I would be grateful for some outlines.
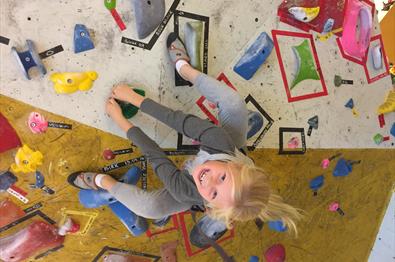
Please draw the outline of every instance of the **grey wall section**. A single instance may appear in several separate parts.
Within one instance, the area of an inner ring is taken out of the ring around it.
[[[174,29],[172,18],[151,50],[145,50],[120,43],[123,36],[137,40],[131,1],[118,1],[117,9],[126,24],[127,29],[121,33],[110,14],[101,1],[48,1],[30,0],[16,1],[6,0],[1,2],[1,18],[0,35],[11,39],[9,45],[0,45],[1,76],[0,93],[52,112],[121,136],[125,136],[110,120],[104,113],[104,103],[113,84],[120,82],[127,82],[135,86],[146,90],[148,96],[173,108],[180,109],[203,116],[195,102],[199,97],[197,91],[188,87],[174,87],[174,73],[167,56],[165,45],[166,35]],[[375,111],[378,105],[382,103],[390,86],[390,78],[387,77],[368,85],[363,67],[342,58],[334,37],[325,42],[315,41],[318,55],[329,95],[288,104],[275,50],[250,81],[246,81],[232,71],[232,67],[248,47],[263,30],[270,34],[272,29],[286,30],[298,32],[300,30],[279,22],[276,13],[277,7],[281,1],[208,1],[188,0],[180,3],[177,9],[210,17],[209,44],[209,75],[216,76],[223,71],[244,98],[251,93],[275,121],[259,147],[278,148],[279,127],[304,127],[307,133],[307,120],[317,114],[320,120],[319,130],[314,130],[311,137],[307,137],[307,148],[354,148],[391,147],[391,141],[383,143],[379,146],[375,145],[372,138],[377,132],[388,136],[390,127],[395,119],[395,114],[390,114],[385,117],[387,125],[380,129]],[[11,45],[22,49],[27,38],[34,41],[39,52],[61,44],[66,50],[42,61],[50,72],[74,72],[92,70],[99,72],[99,77],[90,91],[64,95],[56,95],[48,76],[42,77],[36,72],[32,72],[33,80],[25,80],[10,52]],[[164,147],[175,147],[177,139],[175,133],[146,116],[139,114],[132,120]],[[95,49],[83,53],[73,54],[73,30],[76,23],[85,24],[93,33]],[[354,79],[354,85],[335,88],[333,82],[334,74],[340,74],[344,79]],[[353,98],[360,117],[353,117],[351,111],[343,106],[349,98]],[[290,67],[294,66],[295,58],[284,51]],[[283,41],[282,48],[290,49],[293,41]],[[374,22],[374,34],[380,34],[376,16]],[[166,1],[167,10],[171,5],[173,1]],[[148,42],[149,37],[142,42]]]

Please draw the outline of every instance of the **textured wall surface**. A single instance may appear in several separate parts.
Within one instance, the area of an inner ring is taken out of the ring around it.
[[[43,1],[1,1],[0,31],[1,35],[10,39],[9,46],[0,44],[1,78],[0,93],[38,107],[120,136],[125,136],[104,114],[104,103],[113,84],[123,81],[145,89],[150,97],[174,108],[202,115],[195,102],[200,95],[193,88],[183,87],[174,87],[174,74],[166,53],[165,40],[168,33],[174,30],[173,17],[151,50],[146,50],[121,43],[121,36],[137,39],[135,24],[131,1],[118,1],[117,9],[125,22],[127,29],[121,32],[116,25],[108,10],[104,8],[102,1]],[[378,105],[382,103],[390,86],[391,81],[388,76],[369,85],[362,66],[343,59],[334,36],[326,42],[314,41],[324,78],[328,91],[328,95],[312,99],[288,103],[275,51],[250,81],[246,81],[233,72],[232,68],[247,48],[261,32],[266,31],[271,37],[271,30],[275,29],[300,32],[297,28],[279,22],[276,11],[281,1],[238,1],[234,0],[220,1],[206,1],[204,5],[198,0],[180,1],[176,9],[210,17],[209,35],[208,74],[215,77],[223,71],[242,96],[252,95],[275,121],[259,146],[269,148],[278,148],[279,127],[303,127],[307,131],[307,120],[314,115],[319,115],[320,126],[307,141],[307,146],[311,148],[355,148],[392,147],[392,142],[387,142],[377,146],[371,138],[377,133],[388,134],[390,124],[395,120],[394,114],[386,115],[387,126],[380,130],[375,112]],[[9,48],[13,45],[23,51],[26,38],[34,41],[39,53],[61,44],[65,50],[42,61],[50,73],[42,78],[34,71],[32,81],[25,80]],[[94,70],[100,74],[90,91],[64,95],[56,95],[48,76],[52,72],[77,71]],[[176,135],[167,128],[146,116],[140,114],[132,120],[163,146],[176,147]],[[95,45],[95,49],[83,53],[73,54],[73,30],[76,23],[85,24],[92,32]],[[341,75],[345,79],[354,79],[354,85],[344,85],[338,88],[334,87],[333,80],[335,74]],[[288,73],[295,68],[296,61],[292,52],[283,51],[283,58],[289,67]],[[350,98],[354,99],[355,106],[360,114],[357,118],[344,105]],[[282,48],[289,51],[297,41],[292,39],[283,41]],[[311,86],[309,80],[294,89],[299,92]],[[380,33],[375,15],[373,35]],[[172,1],[166,1],[166,8],[170,8]],[[141,41],[147,43],[151,36]]]
[[[285,198],[287,202],[305,211],[305,219],[299,223],[299,237],[295,238],[286,233],[280,233],[269,230],[267,225],[259,232],[253,221],[236,225],[234,238],[221,242],[224,249],[238,261],[247,261],[252,254],[262,258],[263,251],[274,244],[280,243],[285,246],[288,261],[346,261],[366,261],[369,255],[391,196],[395,179],[395,150],[342,149],[334,150],[312,149],[302,156],[286,156],[278,155],[276,150],[259,149],[249,155],[259,164],[266,169],[270,176],[273,189]],[[95,209],[85,209],[78,201],[78,191],[67,184],[67,175],[78,170],[98,171],[102,167],[111,163],[125,160],[139,156],[139,152],[118,157],[112,161],[103,160],[102,151],[106,148],[117,149],[129,147],[128,141],[63,117],[29,106],[0,95],[0,103],[9,105],[5,108],[1,107],[0,111],[10,122],[17,131],[22,141],[35,150],[40,150],[44,156],[43,164],[38,168],[44,175],[46,180],[45,184],[55,190],[55,195],[47,195],[43,191],[29,188],[29,184],[35,181],[33,173],[24,174],[17,173],[18,181],[17,185],[28,193],[29,204],[23,204],[6,193],[0,193],[0,201],[8,196],[19,206],[26,208],[40,202],[44,205],[40,210],[58,223],[62,217],[61,212],[62,208],[74,211],[100,213],[85,236],[67,235],[63,248],[44,257],[41,261],[91,261],[106,246],[150,254],[160,256],[159,249],[161,244],[178,239],[177,256],[179,261],[221,261],[213,248],[191,257],[187,256],[181,228],[149,238],[145,235],[133,238],[107,207]],[[37,110],[52,120],[72,124],[73,131],[50,129],[44,134],[32,135],[26,128],[26,117],[33,110]],[[354,166],[352,173],[346,177],[332,177],[334,161],[326,171],[320,167],[321,160],[340,152],[349,160],[361,160],[360,164]],[[321,174],[325,175],[325,184],[314,197],[308,185],[311,179]],[[15,149],[0,154],[0,170],[7,170],[14,161]],[[148,175],[148,190],[160,187],[160,182],[149,168]],[[334,201],[338,201],[345,215],[341,217],[337,212],[328,212],[328,205]],[[6,236],[32,221],[28,221],[0,233],[0,237]],[[117,177],[128,169],[124,168],[111,173]],[[71,216],[84,226],[86,221],[79,216]],[[180,166],[185,158],[172,158]],[[187,216],[185,222],[188,227],[192,225],[191,218]],[[156,231],[156,227],[151,225],[149,230]]]

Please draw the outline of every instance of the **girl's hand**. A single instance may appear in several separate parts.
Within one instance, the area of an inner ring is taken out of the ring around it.
[[[140,107],[144,99],[144,97],[135,92],[131,87],[126,84],[116,84],[112,89],[112,97],[116,99],[130,103],[134,105],[135,106]]]
[[[123,116],[122,111],[119,105],[114,99],[115,98],[109,98],[106,103],[106,111],[108,115],[112,118],[123,131],[127,132],[133,125]]]
[[[113,98],[109,98],[106,103],[106,111],[109,116],[115,121],[120,120],[118,119],[124,118],[122,114],[122,111],[119,105]]]

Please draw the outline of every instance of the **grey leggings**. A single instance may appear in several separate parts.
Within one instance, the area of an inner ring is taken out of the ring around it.
[[[215,103],[219,110],[218,120],[220,124],[228,133],[232,138],[238,148],[246,146],[246,137],[248,125],[248,112],[244,101],[239,94],[225,84],[217,80],[202,73],[198,76],[194,85],[200,92],[204,96],[211,102]],[[191,204],[181,203],[175,200],[165,188],[151,191],[145,191],[136,186],[117,182],[109,191],[116,199],[133,211],[136,215],[141,216],[146,218],[157,219],[190,209]]]

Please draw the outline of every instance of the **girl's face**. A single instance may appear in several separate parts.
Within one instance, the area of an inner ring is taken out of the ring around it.
[[[218,161],[208,161],[203,164],[196,167],[193,172],[192,175],[198,190],[202,197],[207,201],[219,208],[227,208],[233,205],[234,201],[233,194],[233,174],[238,171],[231,168],[236,169],[232,166],[234,165],[230,165],[226,162]]]

